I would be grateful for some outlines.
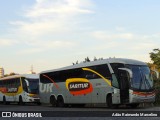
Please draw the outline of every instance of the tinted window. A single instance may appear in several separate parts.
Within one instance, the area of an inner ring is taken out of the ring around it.
[[[28,92],[28,87],[26,82],[24,78],[22,78],[22,82],[23,90],[27,92]]]
[[[40,81],[43,83],[52,83],[52,81],[57,82],[65,82],[67,79],[72,78],[83,78],[84,77],[84,73],[82,69],[80,68],[76,69],[74,69],[59,71],[53,72],[41,74],[40,77]]]
[[[67,79],[74,78],[83,78],[84,77],[84,73],[82,69],[80,68],[76,69],[72,69],[63,71],[60,72],[60,81],[61,81],[65,82]]]
[[[52,83],[51,79],[50,81],[51,77],[51,73],[43,73],[45,74],[40,74],[40,82],[43,83]]]
[[[88,68],[95,71],[96,72],[104,77],[108,79],[111,79],[112,78],[111,75],[110,71],[108,67],[108,65],[104,64],[102,65],[101,65],[86,67]],[[85,71],[86,78],[91,79],[95,79],[100,78],[100,76],[90,71]]]
[[[124,68],[124,64],[120,63],[112,63],[110,64],[116,76],[117,78],[118,76],[118,68]]]
[[[120,84],[119,71],[118,67],[119,68],[124,68],[124,64],[120,63],[112,63],[110,64],[114,72],[115,73],[111,76],[113,76],[112,85],[113,86],[117,88],[121,87],[119,86]]]
[[[7,88],[14,87],[19,87],[20,85],[20,79],[19,78],[15,78],[15,79],[4,80],[0,82],[2,83],[0,83],[2,87],[9,87]]]
[[[73,78],[80,78],[95,79],[100,78],[100,76],[96,74],[95,73],[90,71],[85,71],[81,69],[83,68],[78,68],[76,69],[72,69],[60,71],[57,71],[48,73],[44,73],[40,75],[40,81],[43,83],[52,83],[52,81],[57,82],[64,82],[68,79]],[[92,70],[93,70],[101,75],[106,78],[111,80],[112,76],[111,78],[111,74],[109,70],[108,65],[104,64],[105,65],[101,65],[86,67],[87,68],[88,68]]]
[[[28,92],[32,94],[38,94],[39,92],[39,80],[37,79],[32,79],[26,78],[26,82],[27,80],[29,84],[28,88]]]
[[[0,87],[4,86],[3,85],[2,81],[0,81]]]

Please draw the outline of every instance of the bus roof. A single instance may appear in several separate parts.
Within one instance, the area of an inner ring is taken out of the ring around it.
[[[121,63],[125,64],[138,65],[145,65],[147,64],[141,61],[131,59],[117,58],[108,58],[110,59],[106,59],[94,61],[83,63],[73,65],[57,69],[47,70],[48,71],[43,71],[39,74],[44,73],[56,71],[66,70],[71,69],[84,67],[97,65],[111,63]]]
[[[28,78],[38,79],[40,77],[36,74],[22,74],[18,75],[14,75],[2,78],[0,78],[0,80],[6,80],[10,79],[23,77]]]

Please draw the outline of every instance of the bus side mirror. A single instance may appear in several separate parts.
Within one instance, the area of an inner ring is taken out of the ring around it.
[[[155,73],[157,80],[159,77],[159,72],[155,70],[150,70],[154,73]]]
[[[133,74],[131,70],[127,68],[117,68],[120,70],[126,71],[128,73],[130,78],[133,78]]]

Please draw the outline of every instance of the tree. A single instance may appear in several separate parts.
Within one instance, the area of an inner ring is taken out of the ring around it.
[[[88,57],[87,57],[84,59],[85,60],[79,63],[84,63],[91,62],[90,58]],[[103,58],[98,58],[98,60],[95,56],[93,60],[94,61],[103,60]],[[76,63],[72,62],[73,65],[79,64],[78,60],[77,59]]]
[[[152,63],[147,63],[148,67],[152,70],[155,70],[156,69],[156,65]]]
[[[18,75],[16,73],[12,72],[8,75],[12,76],[13,75]]]
[[[155,64],[159,70],[160,68],[160,49],[153,49],[153,52],[150,53],[150,57],[153,62],[153,64]]]
[[[73,65],[78,64],[78,60],[77,59],[76,63],[72,63]]]
[[[94,57],[94,61],[97,61],[97,59],[98,58]]]
[[[90,60],[88,56],[86,59],[85,57],[85,62],[90,62]]]
[[[19,75],[16,73],[12,72],[8,74],[3,75],[5,76],[4,77],[16,75]]]

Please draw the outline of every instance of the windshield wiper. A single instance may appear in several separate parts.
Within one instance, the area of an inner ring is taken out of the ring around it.
[[[148,80],[148,78],[147,80],[145,75],[144,74],[144,79],[146,83],[147,84],[149,89],[151,89],[151,86]]]
[[[142,72],[141,75],[141,79],[139,89],[140,90],[142,86],[143,81]]]

